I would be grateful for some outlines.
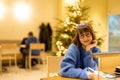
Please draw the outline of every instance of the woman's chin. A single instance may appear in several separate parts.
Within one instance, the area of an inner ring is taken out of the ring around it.
[[[89,45],[89,43],[84,43],[84,47],[85,46]]]

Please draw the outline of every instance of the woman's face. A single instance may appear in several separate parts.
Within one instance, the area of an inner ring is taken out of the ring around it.
[[[79,35],[79,39],[82,44],[82,45],[86,46],[90,44],[92,41],[92,34],[89,32],[84,32],[80,34]]]

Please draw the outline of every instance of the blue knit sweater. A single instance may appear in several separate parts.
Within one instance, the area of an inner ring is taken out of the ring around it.
[[[102,51],[97,47],[92,48],[90,51],[85,51],[82,47],[78,47],[74,44],[71,44],[67,51],[65,56],[61,62],[60,68],[61,67],[60,71],[60,75],[63,76],[68,77],[79,78],[88,79],[87,72],[87,67],[90,67],[94,69],[95,70],[97,70],[98,64],[98,60],[96,58],[92,58],[90,55],[92,52],[92,54],[96,53],[100,53]]]

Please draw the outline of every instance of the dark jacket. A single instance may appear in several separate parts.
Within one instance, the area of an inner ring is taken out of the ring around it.
[[[23,45],[25,45],[25,40],[26,42],[27,38],[23,38],[23,39],[20,44]],[[24,53],[24,51],[26,48],[21,47],[20,50],[21,53]]]

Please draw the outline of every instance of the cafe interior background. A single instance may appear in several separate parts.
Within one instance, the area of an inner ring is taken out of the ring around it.
[[[33,32],[37,38],[39,34],[39,25],[40,27],[41,23],[46,23],[44,24],[50,23],[51,26],[53,31],[53,37],[55,34],[55,27],[57,26],[57,22],[56,18],[63,20],[65,20],[66,16],[65,11],[65,7],[64,7],[66,4],[65,0],[49,0],[51,1],[45,0],[0,0],[0,40],[1,42],[7,40],[7,41],[11,40],[16,41],[21,41],[23,37],[27,36],[27,34],[29,31],[33,31]],[[118,50],[119,46],[119,37],[120,32],[119,31],[119,15],[120,11],[119,6],[120,1],[118,0],[96,0],[84,0],[83,5],[86,5],[90,7],[89,15],[91,20],[93,20],[95,26],[95,31],[99,32],[98,33],[98,36],[102,37],[104,41],[103,42],[101,46],[102,51],[111,51]],[[22,9],[17,9],[19,8],[18,4],[23,4]],[[56,45],[56,44],[53,44],[52,49],[54,52],[55,48],[54,46]],[[116,19],[116,23],[114,20],[111,19]],[[54,43],[54,39],[53,38],[53,43]],[[112,26],[112,27],[109,26],[113,25]],[[116,16],[117,18],[114,17]],[[117,45],[116,43],[117,40]],[[68,2],[70,2],[69,0]],[[112,38],[113,37],[115,38]]]
[[[52,43],[52,48],[51,52],[56,52],[56,45],[54,37],[56,34],[56,26],[58,26],[58,22],[57,19],[59,19],[65,21],[66,19],[66,13],[65,6],[69,4],[69,5],[74,3],[71,3],[78,0],[76,0],[0,0],[0,43],[5,42],[15,42],[20,43],[21,40],[25,37],[26,37],[28,32],[31,31],[32,31],[37,38],[39,38],[40,28],[39,28],[42,23],[44,23],[46,26],[49,22],[53,32]],[[89,19],[93,21],[94,30],[97,32],[97,36],[102,38],[103,39],[102,44],[100,47],[103,53],[104,52],[120,51],[120,41],[119,43],[120,35],[120,22],[119,24],[120,18],[120,10],[119,6],[120,2],[119,0],[81,0],[81,5],[90,7],[89,14]],[[11,79],[13,80],[13,78]]]

